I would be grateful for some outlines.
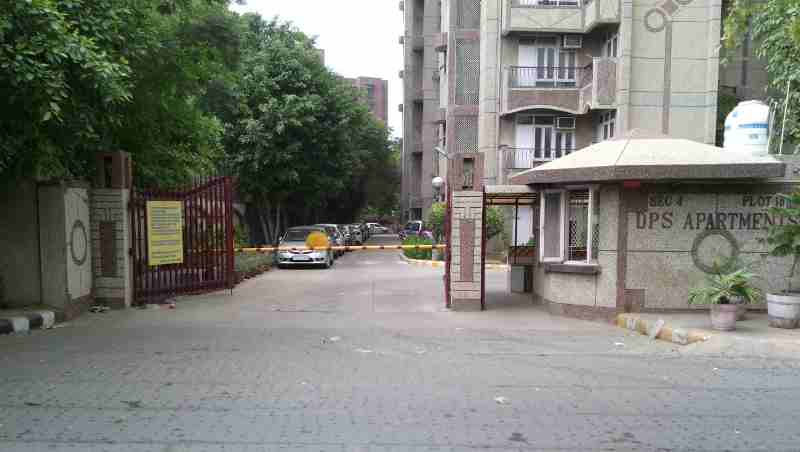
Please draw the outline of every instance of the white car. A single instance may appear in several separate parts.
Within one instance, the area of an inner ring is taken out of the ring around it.
[[[325,228],[316,226],[292,227],[286,232],[279,243],[279,247],[288,249],[278,251],[278,268],[284,268],[292,266],[313,265],[320,266],[327,269],[332,267],[334,260],[333,252],[329,250],[305,250],[307,237],[313,232],[321,232],[327,234]]]

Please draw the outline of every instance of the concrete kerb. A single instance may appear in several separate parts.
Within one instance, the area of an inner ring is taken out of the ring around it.
[[[698,342],[703,342],[709,340],[712,336],[706,332],[697,330],[675,327],[667,324],[662,320],[650,320],[644,319],[634,314],[627,313],[625,314],[619,314],[616,319],[617,326],[649,336],[654,339],[658,339],[680,345],[686,345]]]
[[[432,267],[435,268],[445,268],[445,261],[435,261],[429,260],[413,259],[406,257],[404,253],[399,253],[402,260],[406,262],[411,265]],[[508,271],[508,265],[504,264],[488,264],[487,262],[486,267],[487,270],[498,271]]]
[[[7,314],[0,313],[0,335],[7,334],[11,334],[26,333],[33,329],[48,329],[53,328],[57,320],[57,313],[54,311],[40,310],[30,312]]]

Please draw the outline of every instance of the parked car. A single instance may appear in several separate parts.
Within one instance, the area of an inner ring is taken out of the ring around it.
[[[417,220],[409,221],[399,233],[399,237],[403,240],[410,236],[418,236],[423,230],[424,222]]]
[[[389,229],[381,225],[378,225],[373,227],[373,233],[378,234],[385,234],[389,233]]]
[[[336,224],[318,224],[314,226],[323,227],[328,232],[331,238],[333,246],[345,246],[344,236],[343,235]],[[334,252],[334,257],[337,258],[345,254],[344,250],[338,250]]]
[[[304,250],[308,236],[313,232],[318,232],[327,233],[326,228],[315,226],[302,226],[288,229],[279,242],[279,247],[284,248],[298,248],[278,251],[278,267],[283,268],[291,266],[304,265],[315,265],[328,269],[334,264],[334,256],[332,251],[326,250]]]
[[[351,232],[351,240],[354,245],[362,245],[366,239],[360,224],[350,224]]]

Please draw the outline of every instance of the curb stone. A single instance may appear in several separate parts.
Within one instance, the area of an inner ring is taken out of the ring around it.
[[[445,267],[445,261],[435,261],[427,260],[413,259],[406,257],[401,251],[400,255],[401,259],[408,263],[412,265],[433,267],[436,268],[441,268]],[[504,264],[486,264],[486,270],[498,270],[503,271],[508,270],[508,265]]]
[[[11,334],[26,333],[33,329],[49,329],[53,327],[56,321],[56,313],[53,311],[36,311],[13,316],[0,317],[0,335],[7,334]]]
[[[694,343],[706,341],[712,337],[703,331],[674,327],[665,323],[662,319],[654,320],[646,320],[641,318],[634,314],[618,314],[616,321],[617,326],[626,329],[665,341],[680,345],[686,345]]]

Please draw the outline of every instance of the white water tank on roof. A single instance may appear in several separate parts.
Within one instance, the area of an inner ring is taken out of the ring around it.
[[[769,119],[770,115],[769,106],[758,100],[740,102],[726,118],[724,126],[724,140],[723,147],[727,150],[745,150],[757,155],[768,155],[769,125]]]

